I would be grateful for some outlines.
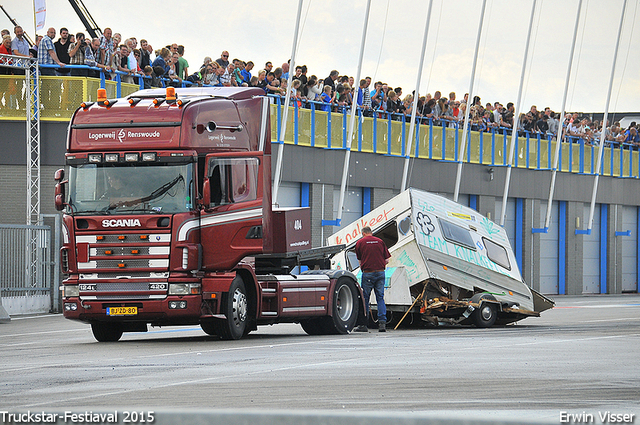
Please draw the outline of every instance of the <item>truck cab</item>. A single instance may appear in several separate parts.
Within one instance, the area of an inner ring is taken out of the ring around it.
[[[117,341],[125,331],[146,331],[148,323],[155,326],[200,324],[205,332],[226,339],[238,339],[260,325],[292,320],[303,323],[332,320],[339,299],[332,295],[338,280],[350,290],[342,293],[342,301],[351,305],[350,312],[336,325],[343,334],[354,326],[361,297],[353,276],[329,272],[292,279],[290,273],[296,266],[326,264],[330,251],[311,249],[309,210],[273,211],[271,204],[271,182],[269,101],[258,88],[170,88],[139,91],[123,99],[107,99],[103,92],[96,103],[83,104],[74,114],[68,130],[66,161],[67,169],[56,172],[55,206],[63,212],[63,245],[61,252],[63,270],[68,276],[62,284],[64,316],[90,324],[97,341]],[[311,295],[282,297],[282,290],[294,292],[305,287],[314,288]],[[322,330],[335,330],[335,326],[323,326]]]

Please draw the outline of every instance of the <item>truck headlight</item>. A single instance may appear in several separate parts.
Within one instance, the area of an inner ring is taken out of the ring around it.
[[[197,283],[179,283],[177,284],[169,284],[169,288],[168,295],[195,295],[201,293],[201,284]]]
[[[64,285],[63,288],[64,293],[64,297],[75,297],[79,296],[79,286],[77,285]]]

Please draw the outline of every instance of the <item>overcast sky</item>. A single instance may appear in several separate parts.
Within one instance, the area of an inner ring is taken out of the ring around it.
[[[233,1],[200,0],[178,1],[156,0],[147,2],[84,0],[85,5],[100,28],[110,27],[125,37],[146,38],[155,49],[174,42],[184,45],[191,72],[201,65],[204,57],[218,58],[222,50],[228,50],[231,57],[256,63],[254,74],[269,60],[278,66],[290,58],[298,0],[243,0]],[[372,0],[362,74],[401,88],[409,94],[415,87],[428,6],[426,0]],[[445,97],[453,90],[460,98],[469,89],[472,64],[482,2],[478,0],[433,1],[420,94],[440,90]],[[310,73],[325,78],[332,69],[355,77],[366,8],[366,0],[304,0],[296,64],[307,64]],[[516,102],[532,0],[487,0],[474,92],[480,95],[483,102]],[[538,0],[521,109],[527,110],[532,105],[560,110],[578,0]],[[584,0],[567,105],[569,111],[595,112],[604,110],[623,0]],[[640,55],[639,0],[628,0],[622,33],[609,111],[640,111]],[[86,31],[67,0],[47,0],[46,27],[66,27],[73,33]],[[3,0],[4,8],[32,37],[34,33],[33,2],[29,0]],[[11,28],[10,22],[2,15],[0,28]]]

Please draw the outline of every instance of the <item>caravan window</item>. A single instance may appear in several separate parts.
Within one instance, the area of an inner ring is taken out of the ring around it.
[[[373,233],[374,236],[380,238],[384,242],[388,249],[395,245],[398,241],[398,234],[397,225],[395,221],[393,221],[387,225],[383,228],[375,231]],[[353,246],[346,251],[346,257],[347,267],[349,271],[353,271],[355,269],[360,267],[359,261],[355,252],[355,245],[356,239]]]
[[[398,241],[398,234],[397,225],[395,221],[393,221],[383,228],[373,232],[373,235],[379,238],[384,242],[388,249],[395,245]]]
[[[468,248],[472,250],[476,249],[472,238],[469,230],[462,227],[449,222],[445,220],[439,219],[439,223],[442,230],[442,233],[445,239],[449,241]]]
[[[487,255],[490,260],[504,268],[511,271],[510,263],[507,251],[504,247],[490,240],[483,237],[483,242],[487,250]]]

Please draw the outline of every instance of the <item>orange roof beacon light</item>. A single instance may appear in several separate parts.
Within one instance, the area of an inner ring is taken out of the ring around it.
[[[98,89],[97,93],[98,99],[98,104],[105,107],[109,108],[118,101],[116,100],[108,100],[107,98],[106,89],[100,88],[102,89]]]
[[[166,88],[166,95],[165,97],[167,104],[175,104],[176,102],[177,96],[176,98],[175,88],[171,86],[170,86]]]
[[[97,90],[98,103],[99,102],[101,103],[107,100],[107,98],[106,89],[102,88],[101,88]]]

